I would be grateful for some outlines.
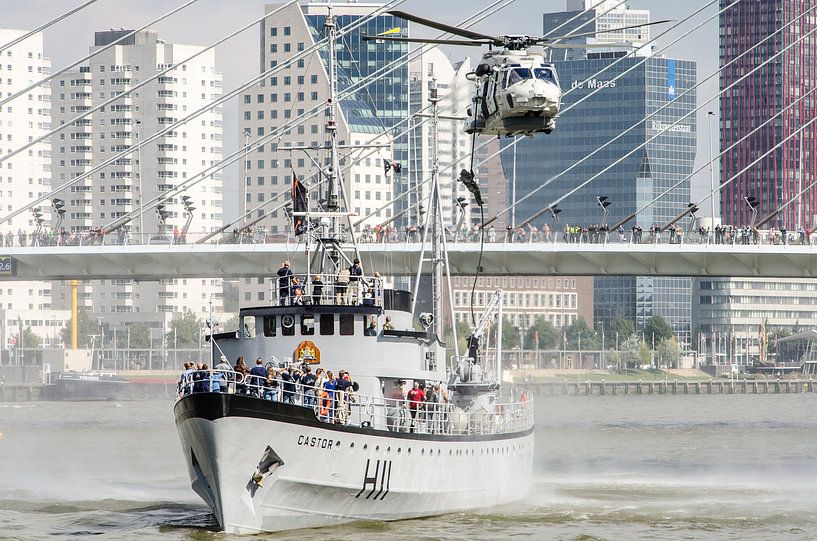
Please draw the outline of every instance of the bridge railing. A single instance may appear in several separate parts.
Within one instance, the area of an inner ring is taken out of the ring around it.
[[[665,244],[716,245],[813,245],[817,240],[817,232],[769,230],[757,230],[728,226],[715,230],[697,230],[690,233],[679,229],[670,229],[666,231],[634,229],[611,231],[589,227],[569,225],[558,231],[534,228],[507,230],[487,229],[483,241],[488,244],[523,244],[542,243],[565,244]],[[0,232],[0,247],[99,246],[105,245],[168,246],[195,244],[211,234],[203,232],[182,234],[175,229],[159,235],[155,233],[142,235],[123,231],[103,235],[99,230],[81,232],[55,231],[46,229],[39,232]],[[207,244],[249,245],[284,244],[296,245],[304,240],[287,233],[273,233],[263,228],[250,228],[225,232],[206,240]],[[412,228],[404,230],[390,228],[377,231],[367,229],[358,234],[359,244],[394,244],[419,243],[422,239],[422,231]],[[453,245],[480,243],[480,231],[475,228],[461,231],[447,231],[447,241]]]

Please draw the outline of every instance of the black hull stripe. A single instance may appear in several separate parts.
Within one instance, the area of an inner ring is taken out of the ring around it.
[[[187,396],[177,402],[174,409],[176,425],[188,419],[198,418],[212,421],[223,418],[236,417],[263,419],[296,425],[305,426],[347,434],[358,434],[412,440],[462,442],[489,441],[517,439],[533,433],[533,427],[523,431],[509,433],[478,435],[451,435],[393,432],[360,427],[331,424],[319,421],[310,409],[299,406],[264,400],[244,395],[219,393],[195,393]]]

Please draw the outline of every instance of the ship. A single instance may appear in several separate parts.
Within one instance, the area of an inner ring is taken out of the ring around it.
[[[502,383],[500,323],[492,351],[486,343],[492,326],[502,315],[502,290],[497,290],[474,323],[466,351],[447,356],[441,317],[445,238],[439,203],[436,160],[432,176],[430,236],[432,312],[418,313],[415,293],[389,286],[378,274],[363,272],[354,255],[353,228],[340,226],[350,216],[339,196],[342,192],[335,126],[334,82],[327,105],[327,131],[332,157],[324,172],[328,182],[321,207],[313,211],[293,181],[293,229],[307,238],[303,272],[282,271],[270,278],[270,305],[240,308],[238,329],[219,333],[211,316],[210,359],[208,371],[189,371],[182,378],[173,412],[192,488],[209,507],[223,531],[236,535],[330,526],[359,520],[392,521],[489,508],[523,499],[531,481],[534,446],[533,398]],[[252,366],[258,358],[275,377],[248,376],[245,372],[228,370],[218,360],[234,361],[241,356]],[[304,383],[296,375],[331,372],[346,384]],[[330,13],[325,24],[329,37],[329,73],[334,77],[334,18]],[[437,94],[432,91],[433,131],[436,138]]]

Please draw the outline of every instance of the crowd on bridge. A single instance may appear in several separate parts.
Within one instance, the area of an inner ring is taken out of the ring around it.
[[[531,222],[523,227],[510,227],[500,228],[490,225],[485,229],[484,239],[479,225],[446,228],[446,239],[453,243],[538,243],[603,244],[612,243],[729,244],[812,245],[817,229],[801,227],[791,231],[785,227],[762,229],[753,226],[717,225],[713,228],[702,226],[689,230],[677,224],[651,226],[645,230],[639,223],[627,229],[620,225],[613,230],[606,224],[593,224],[587,225],[567,224],[557,229],[544,222],[539,228]],[[100,228],[93,228],[83,231],[72,231],[60,226],[60,229],[40,228],[35,230],[0,233],[0,247],[13,247],[162,244],[167,245],[185,244],[197,240],[175,227],[165,234],[150,234],[144,240],[133,235],[126,226],[107,233]],[[401,228],[388,225],[364,225],[356,239],[363,244],[421,242],[425,233],[423,225],[411,225]],[[296,243],[300,240],[285,233],[274,233],[262,226],[248,226],[233,229],[213,238],[211,242],[226,244],[259,244]]]

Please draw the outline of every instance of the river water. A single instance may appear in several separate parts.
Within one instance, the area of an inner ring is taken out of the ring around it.
[[[335,528],[259,536],[264,539],[287,540],[488,540],[511,538],[545,540],[817,540],[817,394],[779,395],[564,397],[540,398],[537,402],[535,478],[532,493],[524,502],[480,513],[468,513],[392,523],[359,523]],[[0,404],[0,540],[80,539],[89,536],[113,540],[233,540],[216,530],[212,517],[190,489],[173,421],[171,402],[140,402]]]

